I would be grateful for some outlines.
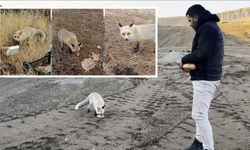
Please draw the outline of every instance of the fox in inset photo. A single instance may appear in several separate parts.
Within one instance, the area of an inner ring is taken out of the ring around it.
[[[138,25],[134,25],[134,22],[129,25],[126,25],[124,26],[120,23],[119,22],[120,36],[127,41],[135,41],[137,42],[136,46],[134,50],[135,53],[137,53],[143,48],[143,44],[145,41],[146,40],[150,40],[155,42],[155,24],[148,24]]]
[[[37,29],[33,27],[26,27],[26,28],[16,31],[13,35],[13,39],[17,41],[21,42],[28,39],[30,40],[37,36],[38,37],[39,37],[42,42],[45,41],[46,36],[45,35],[44,31],[43,31],[39,29]]]
[[[81,102],[76,105],[75,108],[77,110],[80,108],[78,107],[84,106],[88,104],[88,111],[90,111],[90,106],[92,105],[94,107],[95,111],[95,115],[99,118],[104,118],[105,106],[104,100],[103,99],[101,95],[95,92],[92,93],[86,98]]]
[[[68,47],[69,47],[71,51],[69,52],[75,52],[78,57],[80,55],[80,51],[82,47],[82,43],[79,43],[77,39],[75,34],[71,32],[64,29],[60,29],[62,30],[58,31],[58,37],[60,44],[61,49],[63,50],[63,45],[66,44],[67,46]]]

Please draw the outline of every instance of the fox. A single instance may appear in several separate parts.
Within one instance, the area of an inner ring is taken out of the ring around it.
[[[42,42],[45,41],[46,37],[44,32],[42,30],[34,28],[35,27],[28,27],[24,28],[15,32],[14,31],[13,38],[16,42],[17,41],[21,42],[28,39],[28,40],[32,39],[36,36],[39,36]]]
[[[75,107],[76,111],[77,109],[78,111],[79,107],[84,106],[88,104],[88,105],[87,109],[89,113],[91,105],[94,107],[95,111],[95,116],[97,116],[99,118],[104,118],[105,107],[105,103],[101,95],[95,92],[94,92],[90,94],[84,99],[84,100],[78,103]]]
[[[75,52],[78,57],[80,54],[80,50],[82,47],[82,43],[79,43],[77,39],[75,34],[71,32],[64,29],[60,29],[62,30],[58,31],[58,38],[60,43],[60,47],[63,51],[63,45],[65,44],[69,47],[71,51],[69,52],[72,52],[70,53]]]
[[[137,41],[135,49],[134,47],[134,52],[137,53],[142,49],[144,41],[147,40],[153,40],[155,43],[155,26],[156,25],[152,24],[134,25],[134,22],[129,25],[126,25],[124,26],[119,22],[120,35],[124,40],[129,41]]]

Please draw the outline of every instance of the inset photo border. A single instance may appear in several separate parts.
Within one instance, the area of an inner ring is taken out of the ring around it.
[[[63,8],[41,9],[28,9],[1,9],[1,24],[8,26],[9,23],[11,25],[7,28],[11,28],[8,33],[5,33],[6,29],[1,25],[1,62],[1,73],[0,77],[39,77],[43,78],[54,77],[67,77],[71,78],[92,77],[96,78],[129,77],[146,77],[157,77],[157,29],[157,8],[89,8],[67,9]],[[21,14],[28,17],[30,21],[26,21],[20,18]],[[42,19],[39,19],[39,15],[44,17],[47,22],[43,24]],[[11,23],[11,14],[16,24]],[[36,25],[41,23],[42,26]],[[9,34],[6,37],[4,34]]]

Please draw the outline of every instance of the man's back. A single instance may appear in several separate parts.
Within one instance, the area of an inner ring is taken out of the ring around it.
[[[190,72],[191,78],[191,80],[204,80],[213,81],[220,80],[221,78],[222,70],[222,66],[224,51],[223,34],[216,22],[220,21],[219,20],[218,16],[210,13],[203,18],[202,17],[202,21],[199,25],[196,31],[196,34],[193,41],[192,49],[192,53],[186,56],[181,60],[185,63],[193,63],[196,65],[196,69]]]

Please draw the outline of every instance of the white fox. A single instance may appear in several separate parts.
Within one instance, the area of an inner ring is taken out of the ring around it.
[[[27,39],[32,39],[36,36],[40,36],[42,42],[43,41],[44,41],[46,37],[44,32],[42,30],[31,27],[26,27],[26,28],[16,31],[13,35],[13,39],[17,41],[21,42]]]
[[[70,48],[71,52],[75,52],[78,57],[80,54],[80,50],[82,46],[82,44],[78,42],[78,41],[75,34],[71,32],[64,29],[60,29],[62,30],[58,31],[58,37],[60,44],[61,49],[63,49],[63,45],[65,44]]]
[[[121,37],[127,41],[136,41],[137,43],[135,49],[136,54],[138,52],[142,49],[143,42],[146,40],[153,40],[155,43],[155,25],[153,24],[135,25],[134,26],[134,21],[132,24],[124,26],[120,23],[119,22],[120,33]]]
[[[105,108],[105,104],[103,99],[101,95],[95,92],[92,93],[86,98],[81,102],[76,105],[75,108],[77,110],[80,108],[78,107],[84,106],[88,104],[88,111],[90,111],[90,106],[92,105],[94,107],[95,111],[95,115],[99,118],[103,118],[104,116]]]

